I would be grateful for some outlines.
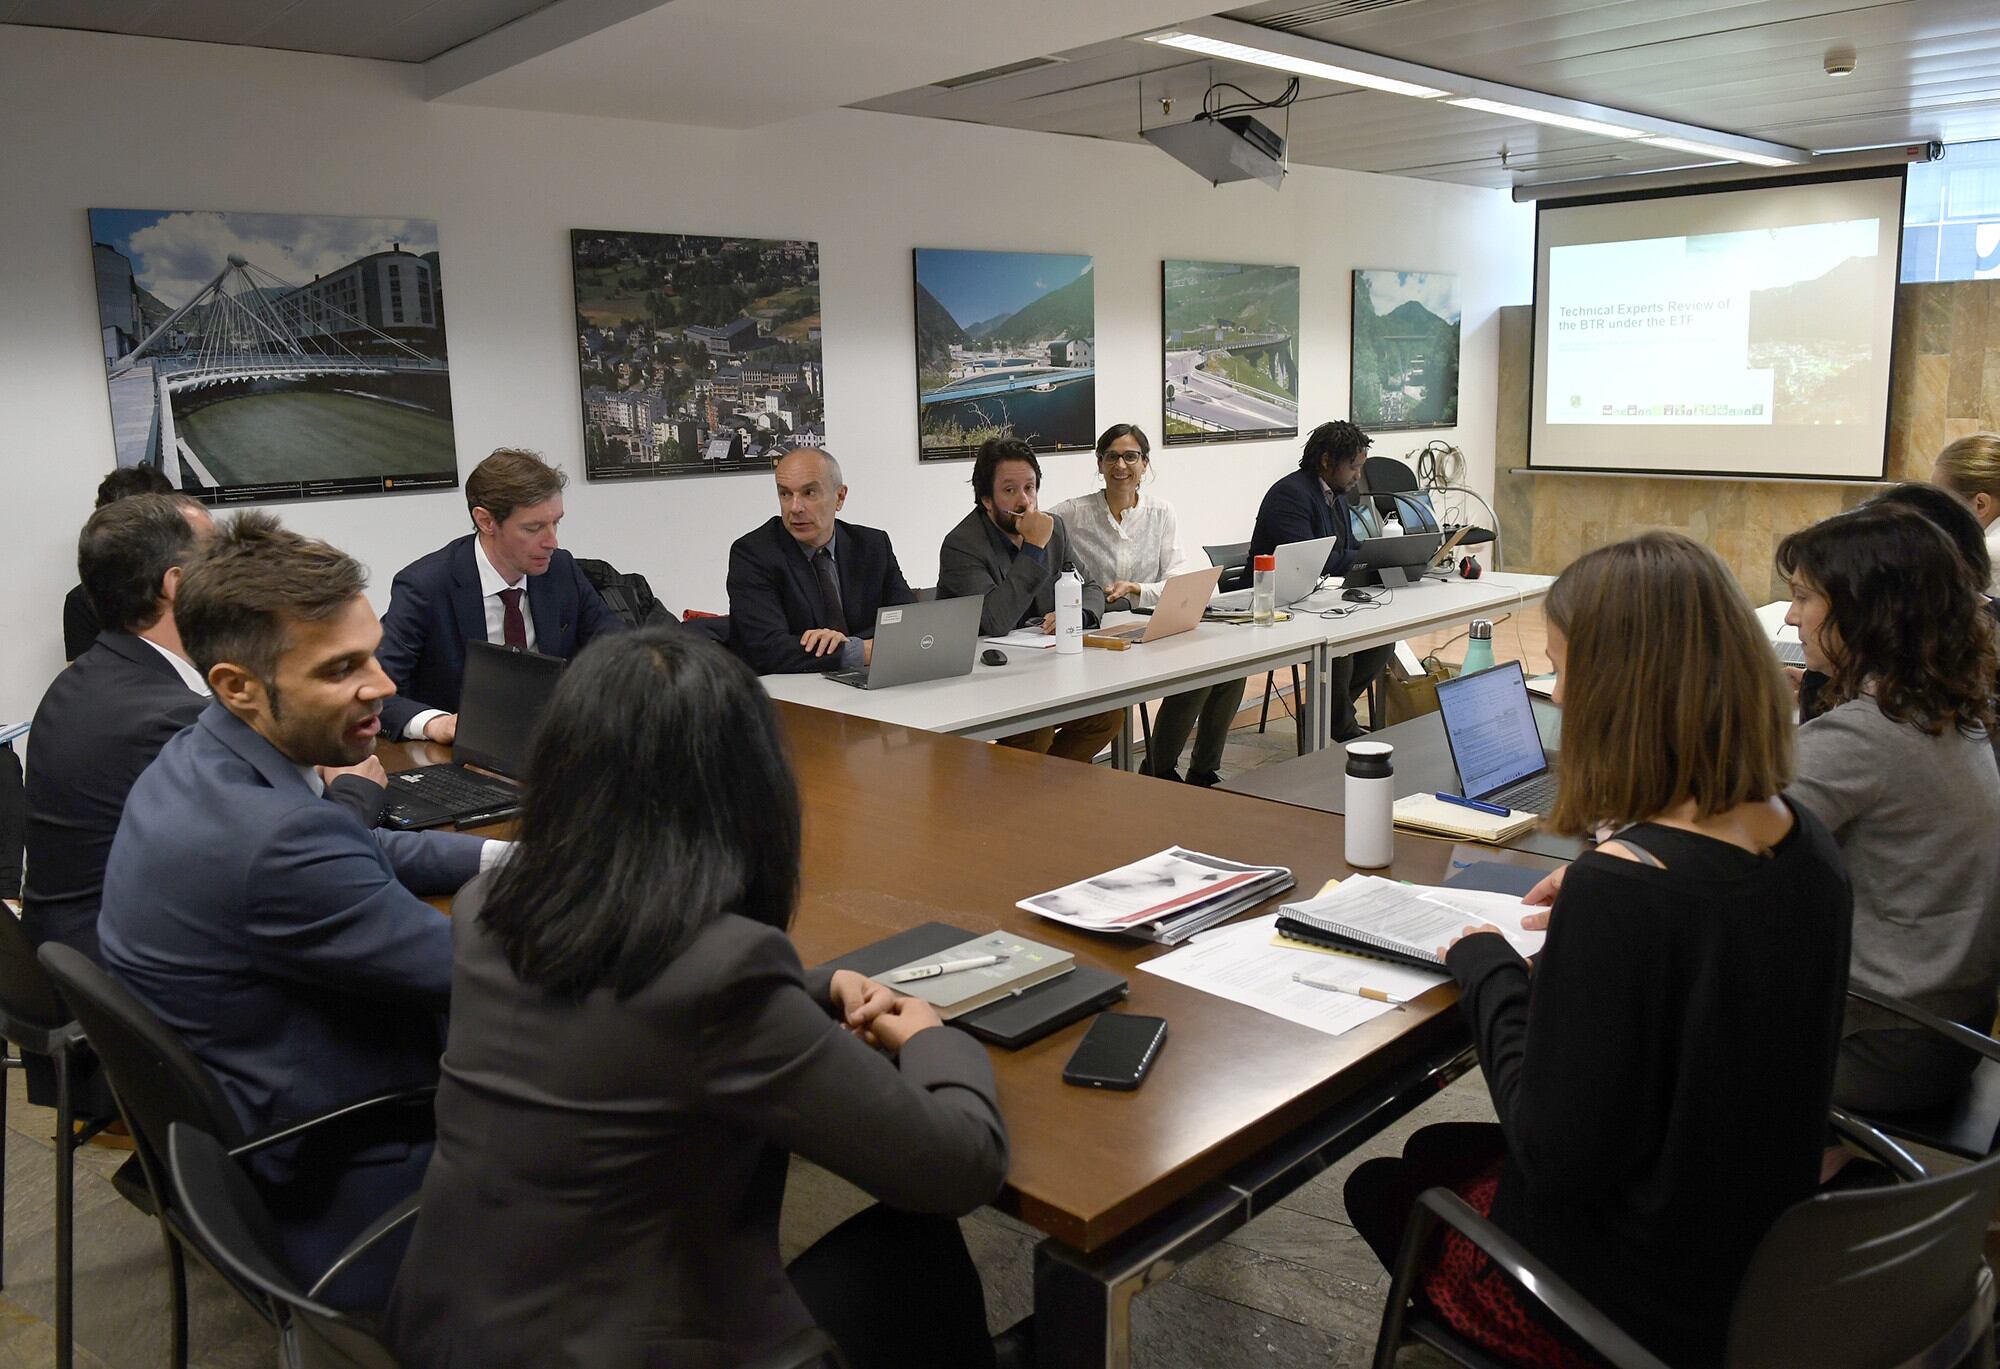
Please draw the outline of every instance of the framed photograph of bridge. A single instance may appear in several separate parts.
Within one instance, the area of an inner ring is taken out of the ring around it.
[[[1457,425],[1461,318],[1455,274],[1394,270],[1355,270],[1353,278],[1351,373],[1351,421],[1368,430],[1449,428]]]
[[[1162,265],[1164,408],[1163,432],[1165,445],[1295,437],[1298,432],[1298,343],[1300,309],[1299,268],[1166,259]]]
[[[453,487],[458,481],[436,225],[423,220],[177,210],[91,209],[88,216],[117,465],[157,467],[180,490],[213,504]]]
[[[920,461],[972,458],[987,438],[1019,438],[1039,453],[1091,449],[1095,440],[1094,281],[1090,256],[919,248],[914,253]]]
[[[811,241],[572,229],[572,262],[580,368],[586,478],[596,480],[768,472],[773,454],[793,445],[822,445],[825,439],[819,248]]]

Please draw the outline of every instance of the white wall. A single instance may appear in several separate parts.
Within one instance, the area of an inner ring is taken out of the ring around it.
[[[938,539],[969,505],[969,463],[917,464],[910,248],[924,246],[1088,252],[1097,258],[1098,422],[1135,421],[1160,436],[1159,262],[1166,255],[1302,266],[1301,410],[1305,426],[1347,413],[1350,275],[1357,266],[1458,271],[1464,317],[1459,428],[1479,489],[1491,489],[1498,307],[1529,297],[1533,216],[1499,192],[1302,167],[1277,194],[1256,183],[1212,189],[1153,149],[843,110],[742,134],[614,120],[425,104],[414,67],[0,25],[0,460],[17,508],[0,548],[0,633],[12,649],[0,665],[0,720],[26,717],[59,664],[59,599],[74,579],[73,539],[112,453],[85,210],[99,206],[429,217],[439,224],[461,472],[501,443],[533,447],[571,471],[565,544],[646,575],[669,606],[721,609],[727,543],[776,510],[769,481],[757,474],[595,484],[584,482],[567,233],[571,227],[808,237],[821,243],[828,435],[852,486],[847,515],[890,530],[912,583],[934,580]],[[1176,503],[1189,544],[1245,539],[1263,488],[1296,461],[1296,442],[1160,450],[1155,490]],[[378,609],[395,568],[467,527],[461,492],[277,505],[289,524],[336,542],[371,565]],[[1044,459],[1049,502],[1095,483],[1088,454]],[[1436,433],[1385,433],[1375,451],[1402,455]]]

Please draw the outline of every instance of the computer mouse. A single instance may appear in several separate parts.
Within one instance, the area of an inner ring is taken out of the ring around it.
[[[1005,666],[1008,662],[1008,657],[1004,652],[996,648],[989,648],[981,651],[980,660],[985,664],[991,666]]]
[[[1342,599],[1349,602],[1364,603],[1373,602],[1373,596],[1364,590],[1357,588],[1350,588],[1343,591]]]

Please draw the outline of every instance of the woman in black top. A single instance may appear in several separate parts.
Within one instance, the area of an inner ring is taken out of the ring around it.
[[[1848,957],[1849,892],[1832,839],[1817,819],[1780,798],[1792,768],[1789,694],[1750,607],[1715,554],[1679,534],[1651,533],[1580,557],[1554,585],[1546,605],[1564,727],[1560,796],[1549,822],[1560,831],[1612,831],[1604,843],[1540,885],[1529,901],[1552,901],[1549,938],[1533,972],[1493,928],[1471,928],[1447,951],[1500,1123],[1419,1131],[1401,1158],[1370,1161],[1352,1175],[1345,1194],[1353,1223],[1387,1265],[1395,1257],[1414,1196],[1437,1183],[1457,1189],[1656,1355],[1678,1366],[1719,1362],[1733,1296],[1755,1246],[1778,1213],[1814,1190],[1821,1162]],[[1460,1238],[1450,1237],[1426,1277],[1425,1294],[1463,1334],[1518,1363],[1588,1364],[1593,1358]]]

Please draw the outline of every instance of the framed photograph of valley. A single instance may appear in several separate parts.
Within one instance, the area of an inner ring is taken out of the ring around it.
[[[110,403],[116,466],[156,468],[179,491],[213,505],[449,488],[458,483],[441,260],[436,225],[429,221],[310,214],[98,208],[88,210],[101,346]]]
[[[1091,449],[1095,439],[1094,280],[1090,256],[919,248],[914,253],[920,461],[973,458],[984,441],[998,437],[1018,438],[1040,453]]]
[[[1162,263],[1164,440],[1168,446],[1239,440],[1289,438],[1298,434],[1299,269],[1294,266],[1264,266],[1169,259]]]
[[[1449,428],[1457,425],[1461,320],[1454,274],[1396,270],[1355,270],[1353,276],[1351,375],[1351,421],[1368,430]]]

